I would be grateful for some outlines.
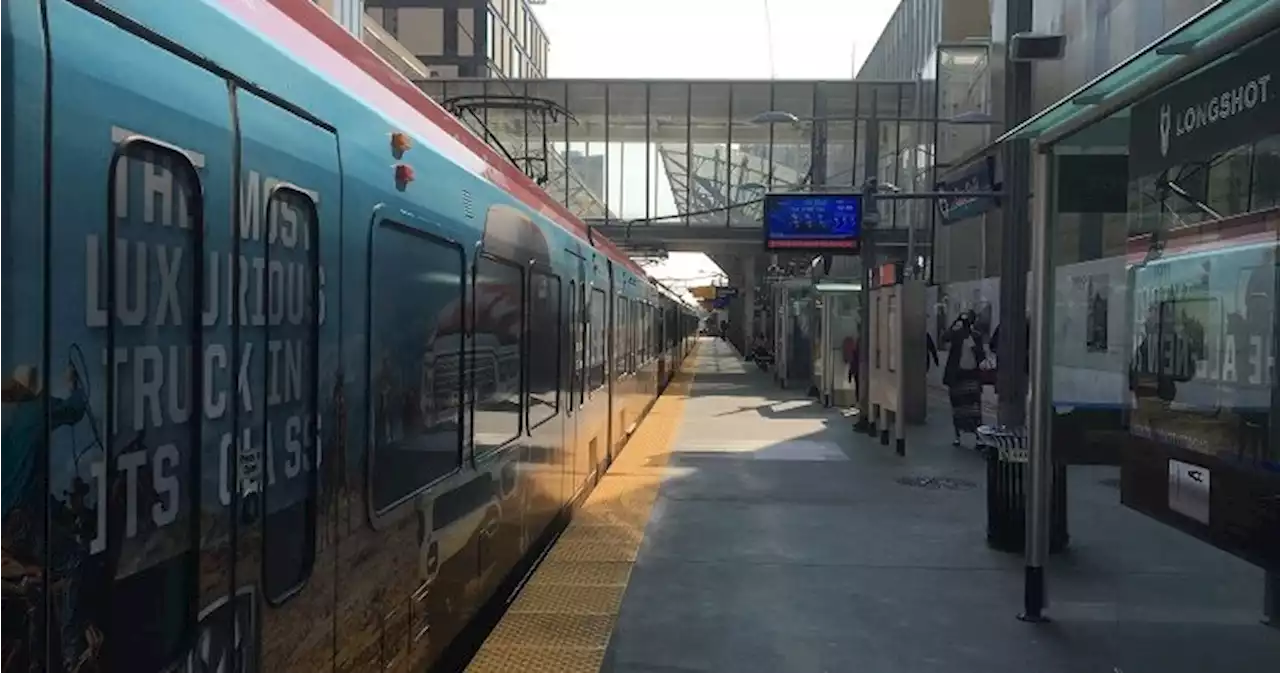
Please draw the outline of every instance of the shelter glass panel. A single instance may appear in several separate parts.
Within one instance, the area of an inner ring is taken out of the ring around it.
[[[793,190],[808,182],[812,176],[812,146],[814,122],[813,118],[814,84],[810,82],[773,82],[774,93],[770,111],[790,114],[796,118],[796,122],[772,122],[770,158],[771,164],[771,190]]]
[[[749,82],[736,82],[731,85],[732,101],[731,105],[732,151],[726,185],[727,200],[735,206],[727,213],[729,225],[759,226],[762,215],[762,199],[770,183],[769,145],[771,125],[759,123],[756,118],[772,109],[773,88],[767,83]]]
[[[643,82],[614,82],[609,84],[609,102],[608,127],[609,137],[608,178],[606,201],[612,214],[623,219],[644,219],[646,198],[645,171],[645,98],[647,85]]]
[[[663,219],[669,223],[673,221],[687,223],[686,213],[688,204],[684,182],[680,178],[683,173],[681,159],[688,155],[690,137],[689,112],[691,84],[686,82],[655,82],[650,85],[650,136],[654,144],[651,168],[654,177],[650,181],[652,197],[651,217]]]
[[[731,85],[727,83],[706,83],[693,87],[691,91],[691,152],[685,160],[685,185],[690,223],[695,225],[724,224],[725,210],[728,205],[727,182],[727,170],[731,160],[729,154],[731,103]]]
[[[825,174],[825,184],[833,186],[852,187],[856,185],[856,169],[858,146],[855,140],[855,105],[856,87],[850,87],[844,83],[823,82],[817,84],[819,95],[825,102],[825,153],[826,157]]]
[[[588,220],[604,220],[607,210],[604,200],[605,186],[605,156],[604,131],[607,121],[603,113],[606,90],[605,84],[591,82],[570,82],[568,86],[567,107],[578,121],[567,125],[567,144],[564,156],[566,168],[566,180],[564,186],[564,202],[567,208],[576,215]]]
[[[1280,221],[1275,177],[1280,158],[1275,105],[1262,101],[1258,77],[1269,70],[1280,36],[1274,33],[1252,46],[1169,85],[1140,102],[1057,143],[1053,148],[1051,186],[1056,196],[1048,220],[1054,291],[1050,355],[1053,366],[1053,451],[1067,462],[1107,462],[1121,466],[1121,502],[1259,566],[1280,567],[1280,550],[1274,536],[1277,512],[1269,503],[1280,497],[1280,393],[1274,371],[1277,317],[1277,257]],[[1245,574],[1223,561],[1221,575],[1224,588]],[[1211,105],[1231,113],[1209,117]]]

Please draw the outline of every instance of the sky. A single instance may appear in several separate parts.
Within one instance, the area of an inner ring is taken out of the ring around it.
[[[553,78],[812,79],[849,79],[871,49],[899,0],[648,0],[641,2],[622,0],[545,0],[547,4],[533,8],[550,42],[548,76]],[[718,269],[703,253],[672,253],[664,263],[650,268],[651,275],[676,284],[697,284]]]

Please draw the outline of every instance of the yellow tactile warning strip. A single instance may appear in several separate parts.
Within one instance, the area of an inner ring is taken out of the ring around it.
[[[630,576],[684,410],[693,375],[684,371],[677,373],[591,494],[513,602],[465,670],[469,673],[596,673],[600,670]]]

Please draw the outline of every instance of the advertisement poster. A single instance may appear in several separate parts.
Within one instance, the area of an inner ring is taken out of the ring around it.
[[[1242,465],[1280,470],[1280,446],[1268,441],[1274,378],[1274,348],[1276,233],[1280,209],[1225,221],[1211,231],[1196,226],[1183,235],[1171,234],[1159,259],[1133,264],[1131,274],[1134,290],[1130,377],[1134,406],[1130,431],[1138,436]],[[1146,249],[1139,241],[1129,256],[1134,260]]]

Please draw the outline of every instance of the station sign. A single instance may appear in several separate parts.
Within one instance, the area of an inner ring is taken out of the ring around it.
[[[840,252],[855,254],[859,252],[863,214],[861,194],[853,193],[776,193],[765,195],[763,225],[765,249],[773,251],[781,250],[796,252]]]
[[[1133,106],[1130,116],[1130,172],[1133,177],[1153,174],[1173,166],[1195,161],[1204,161],[1218,153],[1280,132],[1280,80],[1274,76],[1280,71],[1280,63],[1275,56],[1280,50],[1280,32],[1273,32],[1230,57],[1166,88]]]
[[[936,191],[941,192],[955,193],[955,196],[941,197],[937,202],[941,217],[941,224],[947,225],[983,214],[999,205],[996,198],[967,196],[966,193],[999,191],[1000,187],[995,181],[995,172],[996,160],[994,156],[987,156],[962,171],[935,184]]]
[[[904,276],[904,267],[902,263],[898,262],[891,262],[879,266],[871,270],[871,275],[870,284],[873,289],[901,284]]]

